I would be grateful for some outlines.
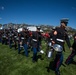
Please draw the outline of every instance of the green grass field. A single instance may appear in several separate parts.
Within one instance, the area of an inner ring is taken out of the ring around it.
[[[24,53],[23,55],[23,51],[22,49],[21,54],[18,54],[18,51],[16,50],[13,49],[15,48],[9,49],[8,45],[2,45],[0,42],[0,75],[55,75],[53,70],[50,70],[50,72],[47,72],[47,68],[49,65],[50,61],[52,61],[52,58],[48,59],[47,56],[44,55],[46,54],[42,55],[44,59],[43,60],[39,59],[38,60],[36,63],[33,63],[32,60],[32,56],[33,54],[31,50],[29,50],[30,52],[29,53],[29,57],[25,57]],[[61,75],[76,75],[76,64],[65,65],[64,61],[65,61],[65,60],[68,56],[70,53],[71,52],[66,45],[65,43],[66,52],[63,52],[64,56],[64,60],[63,62],[64,66],[63,64],[60,69]],[[42,48],[45,52],[46,49],[46,45],[45,42],[43,42]],[[76,57],[74,59],[76,62]],[[37,54],[40,55],[40,53]]]

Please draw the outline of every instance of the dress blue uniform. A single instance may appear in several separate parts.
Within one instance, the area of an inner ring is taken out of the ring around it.
[[[70,55],[68,57],[65,62],[65,64],[69,64],[68,65],[72,62],[74,57],[76,54],[76,32],[74,35],[74,41],[72,45],[73,50],[72,51]]]
[[[27,29],[22,29],[24,30],[20,33],[19,40],[18,48],[18,52],[19,54],[21,49],[20,48],[20,42],[22,42],[22,46],[23,46],[25,52],[25,56],[28,57],[28,45],[29,39],[29,35],[28,31],[25,30]]]
[[[67,24],[67,22],[63,20],[61,22],[61,26],[56,28],[54,32],[54,34],[52,38],[53,40],[51,41],[55,44],[56,44],[60,45],[64,50],[64,42],[66,39],[66,42],[69,48],[71,47],[71,46],[67,33],[65,29],[65,27]],[[63,55],[62,50],[61,52],[57,52],[56,55],[55,60],[54,58],[54,63],[55,73],[56,75],[60,75],[60,73],[59,69],[63,61]]]
[[[37,60],[37,52],[41,51],[40,50],[41,42],[41,38],[42,36],[41,35],[40,28],[37,28],[37,31],[32,33],[32,44],[33,56],[33,60],[32,58],[33,62],[36,62]]]
[[[8,36],[9,35],[8,39],[9,37],[9,46],[11,50],[12,46],[13,40],[12,41],[13,36],[13,32],[9,32]]]
[[[14,32],[13,34],[13,30],[10,26],[8,36],[9,45],[10,49],[12,48],[13,38]]]

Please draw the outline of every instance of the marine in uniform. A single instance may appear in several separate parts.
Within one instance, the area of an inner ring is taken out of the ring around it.
[[[42,36],[40,31],[40,27],[37,27],[37,31],[33,32],[32,33],[32,47],[33,53],[33,57],[32,61],[35,62],[37,61],[37,52],[39,52],[40,51],[41,43]]]
[[[11,50],[13,42],[13,38],[14,32],[13,34],[13,30],[10,26],[8,35],[9,43],[9,47]]]
[[[66,64],[68,65],[73,62],[73,59],[76,54],[76,32],[73,37],[74,39],[74,43],[73,41],[72,47],[73,49],[71,53],[66,60],[65,63]]]
[[[28,57],[28,51],[29,39],[29,34],[27,29],[23,28],[22,32],[19,33],[19,40],[18,49],[18,53],[20,53],[21,48],[20,50],[20,45],[21,43],[23,47],[25,52],[25,56]]]
[[[54,69],[55,69],[55,73],[56,75],[60,75],[60,72],[59,69],[62,64],[63,61],[63,53],[62,53],[64,48],[64,43],[65,43],[65,40],[68,46],[70,49],[73,49],[71,48],[70,40],[69,40],[67,32],[66,32],[65,28],[66,28],[68,22],[68,19],[61,19],[61,22],[60,22],[60,27],[56,27],[55,31],[53,32],[53,36],[52,36],[52,43],[54,48],[55,47],[54,50],[58,51],[56,52],[56,55],[54,60]],[[60,47],[58,48],[58,47]],[[59,49],[59,48],[61,48]]]
[[[13,32],[14,33],[13,40],[15,51],[17,49],[17,45],[18,41],[17,43],[18,34],[17,29],[14,29]]]

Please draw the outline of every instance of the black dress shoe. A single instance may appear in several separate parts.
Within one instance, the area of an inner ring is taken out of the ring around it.
[[[50,68],[47,68],[47,72],[50,72]]]
[[[66,65],[70,65],[66,62],[65,63]]]
[[[55,71],[55,75],[60,75],[60,71]]]
[[[38,62],[36,60],[32,60],[33,63]]]

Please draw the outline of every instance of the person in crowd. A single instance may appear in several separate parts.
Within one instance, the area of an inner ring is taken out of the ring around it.
[[[15,51],[17,49],[17,45],[18,41],[17,43],[18,34],[17,29],[14,29],[13,32],[14,33],[13,38],[14,47]]]
[[[61,19],[60,23],[60,27],[56,27],[56,28],[53,33],[52,40],[53,47],[55,45],[57,45],[62,48],[59,48],[62,50],[60,51],[57,50],[56,55],[54,61],[54,67],[55,73],[56,75],[60,75],[60,69],[59,71],[61,64],[62,66],[63,58],[63,52],[62,54],[64,47],[65,40],[70,50],[72,50],[72,49],[69,38],[68,39],[68,35],[65,29],[67,25],[68,21],[67,19]]]
[[[74,43],[73,41],[72,47],[73,49],[71,53],[66,60],[65,63],[66,64],[68,65],[73,62],[73,59],[76,54],[76,32],[73,37],[74,39]]]
[[[13,40],[13,34],[14,36],[13,30],[10,26],[8,30],[9,30],[8,36],[9,42],[9,48],[11,49],[12,48]]]
[[[28,57],[28,51],[29,39],[29,34],[27,30],[28,29],[23,28],[22,30],[23,31],[19,33],[19,40],[18,49],[18,53],[20,53],[20,49],[21,51],[20,47],[21,43],[23,47],[25,52],[25,56]]]
[[[55,29],[55,27],[53,27],[51,32],[49,32],[49,35],[47,45],[46,51],[46,55],[48,55],[49,48],[50,50],[52,47],[52,42],[51,44],[52,41],[53,33]]]
[[[32,61],[35,62],[37,62],[37,52],[39,52],[41,47],[41,43],[42,37],[40,30],[40,27],[37,27],[37,31],[33,32],[32,33],[32,47],[33,53],[33,57]]]

